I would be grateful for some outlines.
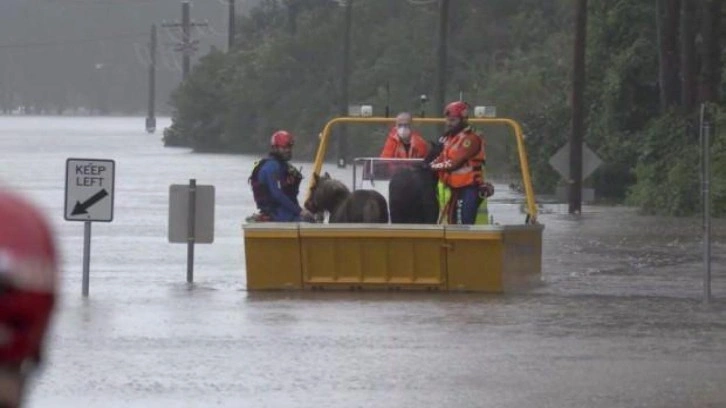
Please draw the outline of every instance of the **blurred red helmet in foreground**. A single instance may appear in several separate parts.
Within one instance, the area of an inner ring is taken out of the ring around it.
[[[31,204],[23,198],[0,187],[0,366],[13,367],[28,361],[39,361],[42,353],[44,339],[55,304],[58,259],[51,229],[44,216]]]

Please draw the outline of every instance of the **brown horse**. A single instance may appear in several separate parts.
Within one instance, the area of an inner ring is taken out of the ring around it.
[[[326,172],[322,177],[314,173],[314,185],[307,200],[304,205],[307,210],[313,213],[320,213],[326,211],[330,214],[329,223],[389,223],[389,214],[387,202],[384,196],[374,190],[357,190],[352,193],[342,182],[334,179]]]

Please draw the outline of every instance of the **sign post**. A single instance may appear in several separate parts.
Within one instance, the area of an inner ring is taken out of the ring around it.
[[[90,269],[91,223],[95,221],[100,222],[111,222],[113,218],[115,178],[115,161],[106,159],[94,159],[68,158],[66,162],[64,217],[68,221],[84,221],[83,273],[82,290],[83,297],[87,297],[89,293]]]
[[[195,239],[195,228],[196,208],[195,210],[196,202],[196,180],[191,178],[188,191],[188,198],[187,235],[187,282],[192,284],[193,280],[194,245]]]
[[[188,185],[175,184],[170,186],[169,205],[169,223],[168,238],[170,243],[187,243],[187,283],[193,283],[194,243],[212,243],[214,238],[214,216],[215,190],[213,185],[196,185],[196,179],[190,179]]]

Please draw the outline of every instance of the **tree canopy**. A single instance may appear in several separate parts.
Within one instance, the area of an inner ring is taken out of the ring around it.
[[[689,214],[699,210],[699,181],[698,112],[700,103],[706,103],[717,126],[726,119],[721,109],[723,81],[720,48],[724,32],[721,0],[656,0],[645,2],[626,0],[590,1],[588,7],[585,110],[587,114],[585,143],[605,161],[587,183],[595,187],[598,197],[634,204],[651,213]],[[270,133],[283,127],[298,135],[301,154],[309,156],[317,145],[317,135],[324,123],[339,113],[344,8],[338,0],[285,1],[264,0],[246,16],[239,17],[237,41],[232,52],[212,51],[198,62],[189,78],[172,94],[173,125],[165,131],[166,142],[206,151],[258,152],[265,149]],[[536,191],[551,193],[561,177],[547,164],[549,159],[567,140],[570,134],[574,0],[457,0],[450,5],[446,100],[457,100],[461,91],[470,104],[497,106],[497,116],[511,117],[523,124]],[[434,95],[435,81],[438,2],[401,0],[358,0],[353,3],[349,93],[351,103],[373,104],[378,115],[388,105],[393,113],[403,110],[420,112],[420,94]],[[714,211],[722,214],[726,209],[726,149],[720,148],[726,141],[719,125],[714,136]],[[353,133],[350,148],[360,155],[377,154],[383,141],[380,131]],[[515,149],[506,149],[510,171],[517,168]]]

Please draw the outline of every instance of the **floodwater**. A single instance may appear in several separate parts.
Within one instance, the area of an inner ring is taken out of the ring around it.
[[[566,215],[566,205],[545,205],[539,219],[544,225],[543,285],[526,293],[500,295],[405,293],[246,293],[241,221],[254,210],[247,182],[253,156],[194,154],[185,149],[163,147],[159,136],[143,132],[143,118],[58,118],[0,117],[0,180],[24,191],[46,211],[57,231],[63,256],[62,298],[49,343],[47,363],[35,379],[27,405],[31,407],[421,407],[726,407],[726,222],[715,219],[712,268],[714,301],[708,307],[701,302],[703,272],[700,218],[640,217],[630,208],[585,206],[583,216]],[[70,157],[113,159],[117,166],[114,221],[92,224],[90,298],[81,297],[83,223],[63,220],[65,160]],[[216,188],[215,243],[196,245],[194,286],[186,285],[186,245],[167,242],[169,185],[188,183],[189,178]],[[523,198],[500,184],[490,209],[499,223],[522,223],[525,216],[518,211]],[[350,178],[350,171],[326,167],[334,177]],[[302,162],[305,175],[312,165]]]

